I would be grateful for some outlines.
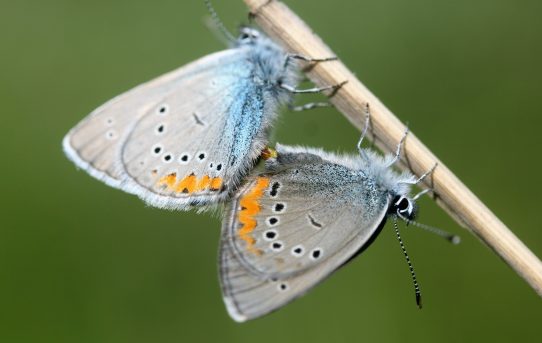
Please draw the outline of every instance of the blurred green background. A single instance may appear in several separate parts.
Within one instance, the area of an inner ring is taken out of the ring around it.
[[[229,319],[220,296],[216,266],[220,218],[192,213],[176,213],[146,207],[139,199],[108,187],[75,168],[62,154],[61,141],[64,134],[89,112],[112,97],[140,83],[223,47],[204,24],[207,13],[202,1],[117,1],[19,0],[0,3],[0,46],[1,155],[7,158],[1,163],[0,294],[0,341],[5,342],[295,342],[379,341],[384,342],[534,341],[541,334],[542,302],[532,289],[484,245],[453,222],[428,198],[421,201],[420,221],[460,233],[464,243],[455,247],[427,233],[408,229],[403,235],[421,283],[425,307],[421,311],[416,308],[408,270],[392,230],[388,227],[364,254],[304,297],[264,318],[240,325]],[[542,54],[542,2],[535,0],[422,1],[287,0],[287,4],[309,23],[372,91],[413,130],[538,256],[542,256],[540,157]],[[282,114],[275,139],[284,143],[309,145],[354,152],[358,134],[341,115],[330,109]],[[247,21],[247,11],[241,0],[213,1],[218,12],[230,30]],[[301,104],[314,98],[299,97]]]

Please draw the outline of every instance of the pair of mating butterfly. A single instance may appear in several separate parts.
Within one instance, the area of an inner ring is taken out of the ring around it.
[[[234,47],[207,56],[120,95],[97,109],[68,133],[63,142],[65,153],[75,164],[106,184],[137,195],[154,207],[182,210],[228,201],[224,215],[219,260],[220,281],[226,307],[234,320],[243,321],[269,313],[299,296],[336,270],[369,244],[380,231],[389,215],[393,217],[395,229],[408,262],[396,224],[397,217],[410,221],[415,213],[414,198],[408,196],[410,186],[420,181],[408,173],[398,174],[390,168],[398,160],[400,144],[396,155],[383,158],[369,150],[359,148],[360,156],[338,156],[315,149],[277,145],[276,150],[266,149],[267,137],[279,106],[291,103],[293,93],[322,91],[333,87],[297,90],[298,75],[295,60],[321,61],[287,53],[255,29],[243,28],[239,38],[230,37]],[[265,157],[265,172],[259,174],[251,169],[260,156]],[[417,300],[420,306],[419,289],[411,266]]]

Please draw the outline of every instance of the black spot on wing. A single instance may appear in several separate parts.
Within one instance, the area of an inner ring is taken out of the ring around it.
[[[278,191],[280,187],[280,183],[278,182],[274,182],[272,186],[272,188],[270,192],[270,194],[272,197],[276,197],[278,193]]]
[[[274,211],[276,212],[280,212],[283,211],[284,207],[285,207],[283,203],[276,203],[274,207]]]
[[[315,220],[309,213],[307,216],[311,225],[318,229],[322,228],[323,225]]]
[[[204,126],[206,125],[198,116],[194,111],[193,115],[194,119],[195,120],[197,125]]]

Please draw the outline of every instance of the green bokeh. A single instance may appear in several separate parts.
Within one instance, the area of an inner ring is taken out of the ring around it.
[[[221,299],[216,270],[220,218],[192,213],[175,213],[147,207],[135,197],[110,188],[79,171],[63,155],[60,144],[64,133],[90,111],[123,90],[223,47],[204,24],[207,13],[201,1],[117,1],[19,0],[0,3],[0,102],[1,191],[0,266],[0,342],[340,342],[344,341],[385,342],[534,341],[541,334],[542,304],[535,292],[481,242],[459,227],[428,199],[421,201],[421,221],[460,233],[464,243],[455,247],[423,232],[407,229],[404,236],[422,287],[425,308],[416,309],[409,273],[392,231],[388,226],[372,246],[356,260],[302,298],[271,315],[239,326],[228,317]],[[351,69],[454,171],[538,256],[542,256],[540,153],[542,54],[542,1],[534,0],[422,1],[289,0],[288,4],[313,27]],[[359,134],[332,109],[282,114],[275,138],[283,143],[322,146],[329,150],[352,151]],[[228,28],[246,21],[246,10],[241,0],[213,1]],[[313,98],[299,97],[301,103]]]

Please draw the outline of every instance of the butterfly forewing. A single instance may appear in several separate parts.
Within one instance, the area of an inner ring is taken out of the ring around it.
[[[155,107],[150,109],[135,125],[122,148],[123,171],[137,184],[135,192],[152,205],[170,208],[183,208],[188,205],[203,204],[217,200],[227,195],[230,188],[233,188],[263,147],[264,138],[259,135],[264,125],[262,91],[250,82],[251,70],[243,67],[245,62],[241,59],[229,67],[225,66],[210,76],[204,74],[192,77],[183,87],[170,95],[163,98]]]
[[[192,78],[193,83],[187,84],[185,89],[162,99],[156,106],[148,111],[135,125],[122,148],[122,166],[128,176],[141,188],[137,193],[150,202],[159,206],[168,206],[168,201],[172,202],[184,199],[217,195],[221,192],[224,180],[230,177],[227,160],[231,146],[231,140],[220,145],[221,131],[227,119],[228,103],[223,100],[232,97],[230,85],[236,78],[215,76],[211,78],[206,75],[201,75],[202,80],[198,77]]]
[[[235,50],[226,50],[205,57],[134,88],[112,99],[94,111],[67,134],[63,142],[64,149],[69,158],[73,160],[77,166],[85,170],[95,177],[114,187],[123,188],[127,181],[119,167],[120,155],[120,148],[126,137],[137,120],[148,111],[157,105],[165,95],[183,87],[184,83],[194,75],[208,73],[237,56]]]

